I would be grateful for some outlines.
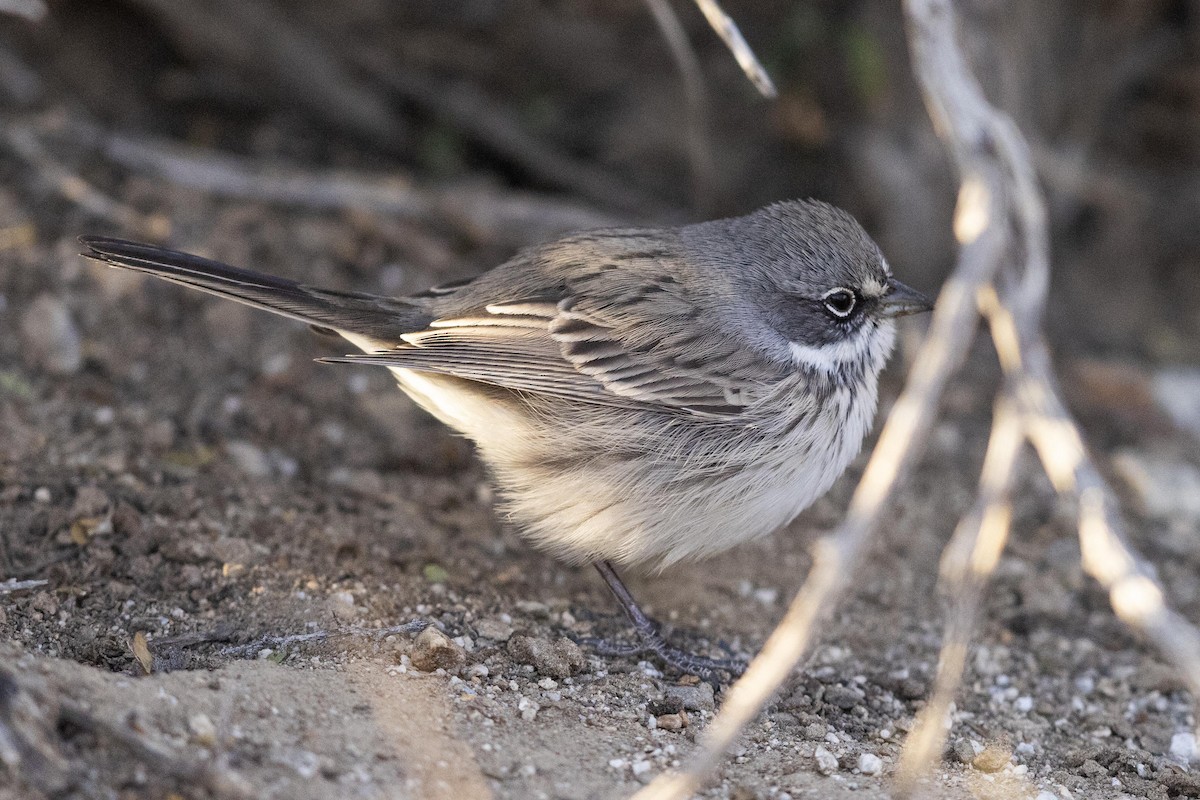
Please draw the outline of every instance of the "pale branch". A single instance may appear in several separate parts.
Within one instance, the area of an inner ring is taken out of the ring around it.
[[[904,0],[914,67],[936,130],[950,149],[962,178],[953,227],[961,247],[957,265],[939,295],[933,321],[901,395],[885,425],[841,527],[818,545],[811,573],[785,615],[705,733],[701,749],[681,773],[664,775],[634,796],[640,800],[682,798],[692,794],[807,651],[817,623],[824,618],[857,571],[887,499],[916,458],[946,381],[961,362],[982,312],[986,316],[1005,376],[976,503],[960,524],[944,556],[942,581],[950,594],[946,633],[933,697],[907,745],[901,768],[901,794],[909,795],[942,749],[948,710],[960,684],[970,638],[986,585],[1007,540],[1011,516],[1007,498],[1023,443],[1030,440],[1057,490],[1078,499],[1084,568],[1108,589],[1116,614],[1156,643],[1185,675],[1194,694],[1200,697],[1200,638],[1192,626],[1167,609],[1148,565],[1134,552],[1121,532],[1111,495],[1086,453],[1081,435],[1061,401],[1040,327],[1049,279],[1049,238],[1044,205],[1028,145],[1011,119],[988,103],[958,44],[958,23],[950,0]]]
[[[817,544],[811,572],[781,621],[741,679],[731,689],[721,709],[705,733],[702,747],[682,773],[663,775],[636,795],[637,800],[663,800],[686,797],[697,789],[746,725],[754,718],[807,652],[819,622],[830,614],[834,605],[855,575],[895,487],[909,471],[922,446],[946,382],[959,367],[973,339],[978,317],[976,295],[993,278],[1009,240],[1007,227],[989,224],[990,195],[983,177],[997,172],[981,153],[964,148],[959,159],[971,165],[975,178],[960,190],[955,226],[963,247],[957,267],[940,292],[930,329],[916,356],[905,387],[884,426],[841,527]],[[943,107],[955,110],[954,116],[972,126],[981,152],[985,145],[989,108],[977,84],[969,91],[940,99]]]
[[[1006,543],[1011,523],[1010,493],[1025,438],[1021,417],[1012,398],[1005,391],[997,398],[991,434],[974,505],[960,521],[950,542],[943,551],[939,581],[945,597],[953,599],[946,611],[945,631],[932,693],[905,745],[897,775],[896,795],[901,798],[910,796],[930,763],[942,752],[950,722],[949,713],[960,686],[967,659],[971,636],[975,628],[987,583],[994,572]]]
[[[777,89],[763,66],[745,40],[736,24],[723,10],[716,0],[694,0],[712,28],[726,45],[747,77],[764,97],[772,99],[778,96]]]

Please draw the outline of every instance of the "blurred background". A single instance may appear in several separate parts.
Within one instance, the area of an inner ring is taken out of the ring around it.
[[[679,221],[742,212],[780,198],[814,196],[842,205],[858,216],[881,243],[897,272],[932,291],[953,262],[951,174],[911,78],[898,2],[729,2],[728,9],[780,88],[777,102],[760,99],[692,3],[532,0],[281,2],[134,0],[54,0],[40,17],[36,0],[11,0],[4,6],[33,13],[0,16],[0,98],[6,117],[0,145],[0,226],[10,258],[26,243],[45,244],[87,228],[223,249],[224,257],[251,256],[231,240],[250,226],[261,249],[318,255],[358,274],[377,274],[386,264],[470,272],[491,266],[519,245],[591,223]],[[991,96],[1013,115],[1031,141],[1052,209],[1057,287],[1049,319],[1061,345],[1168,361],[1194,361],[1200,325],[1200,172],[1200,4],[1189,0],[1076,0],[1051,4],[969,3],[969,46]],[[205,208],[243,198],[264,200],[282,217],[300,213],[349,228],[389,227],[392,234],[359,234],[330,251],[306,253],[303,232],[271,233],[272,219],[210,220]],[[669,8],[694,48],[681,67],[653,16],[655,8]],[[333,172],[373,183],[337,184]]]

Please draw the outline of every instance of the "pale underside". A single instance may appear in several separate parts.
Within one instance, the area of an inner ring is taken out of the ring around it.
[[[389,365],[403,391],[438,419],[473,440],[493,472],[506,513],[535,545],[571,562],[605,560],[658,565],[711,555],[783,526],[828,489],[860,450],[876,406],[876,376],[895,339],[891,322],[869,323],[842,343],[814,354],[793,346],[797,366],[770,383],[735,382],[698,370],[682,376],[663,369],[651,374],[601,348],[596,365],[615,364],[608,372],[563,358],[561,344],[549,333],[561,308],[528,305],[517,308],[490,308],[477,318],[443,321],[408,337],[402,349],[379,352],[378,345],[346,337],[370,354],[354,359]],[[849,385],[835,379],[840,367],[859,364]],[[438,371],[417,368],[431,355]]]

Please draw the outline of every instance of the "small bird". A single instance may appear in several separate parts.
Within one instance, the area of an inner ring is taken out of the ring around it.
[[[340,334],[363,353],[319,360],[389,367],[404,392],[429,413],[474,442],[498,488],[504,509],[531,543],[569,562],[594,564],[641,636],[637,653],[656,655],[675,668],[696,673],[735,668],[729,661],[700,658],[669,646],[621,581],[613,564],[642,564],[662,568],[680,560],[707,557],[782,527],[829,489],[859,451],[876,413],[877,379],[895,343],[895,318],[932,308],[925,296],[894,279],[878,247],[850,215],[820,201],[786,201],[744,216],[672,228],[607,229],[580,233],[528,249],[482,275],[400,299],[321,289],[151,245],[95,236],[80,237],[90,258],[242,302]]]

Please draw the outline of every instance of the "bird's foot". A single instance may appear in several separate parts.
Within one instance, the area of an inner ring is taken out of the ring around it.
[[[734,678],[739,677],[746,669],[746,662],[738,658],[713,658],[702,656],[674,647],[656,630],[638,630],[640,642],[631,645],[615,644],[602,638],[589,637],[576,639],[577,643],[604,657],[645,657],[657,661],[668,668],[683,674],[691,674],[716,687],[724,681],[722,673]]]

